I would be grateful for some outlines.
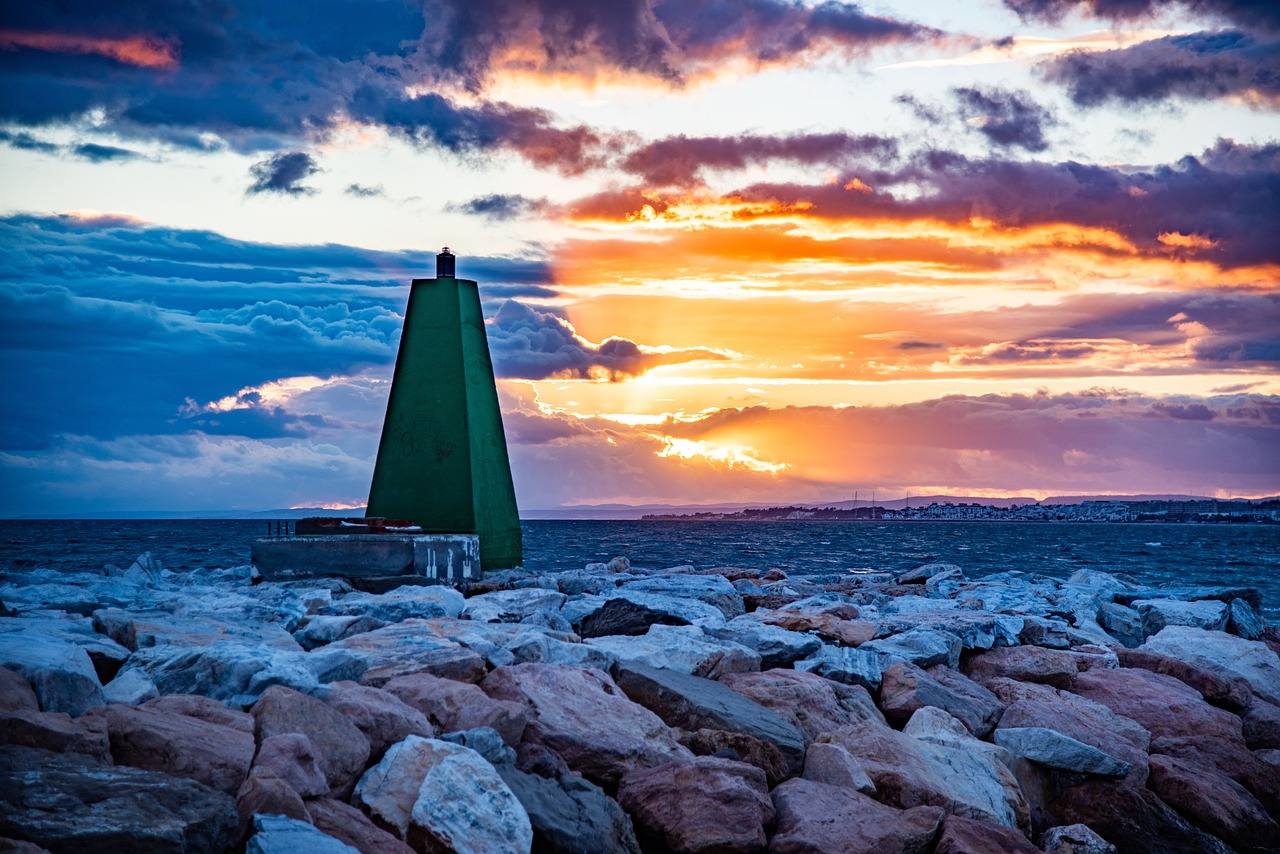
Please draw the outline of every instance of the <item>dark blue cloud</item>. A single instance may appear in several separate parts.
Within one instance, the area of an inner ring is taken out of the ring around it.
[[[450,203],[445,210],[482,217],[494,221],[505,221],[523,218],[535,213],[546,204],[546,199],[535,199],[517,194],[491,194],[473,198],[461,203]]]
[[[351,183],[344,191],[345,194],[358,198],[367,198],[386,197],[385,189],[381,185],[371,186],[367,186],[356,183]]]
[[[1191,12],[1214,20],[1231,22],[1240,26],[1280,33],[1280,6],[1272,0],[1148,0],[1004,0],[1005,5],[1026,20],[1058,22],[1070,12],[1080,11],[1092,16],[1113,21],[1133,21],[1152,18],[1172,7],[1180,7]]]
[[[1045,130],[1057,122],[1049,110],[1036,103],[1028,93],[997,88],[982,88],[960,87],[951,90],[960,107],[962,117],[994,144],[1004,147],[1016,147],[1033,152],[1045,151],[1049,145],[1045,137]]]
[[[76,156],[95,163],[130,160],[140,157],[138,152],[125,148],[94,143],[82,143],[71,146],[71,152]]]
[[[296,196],[314,193],[314,189],[304,186],[302,182],[321,171],[315,159],[305,152],[283,152],[250,166],[250,172],[254,180],[245,192],[250,195],[273,193]]]

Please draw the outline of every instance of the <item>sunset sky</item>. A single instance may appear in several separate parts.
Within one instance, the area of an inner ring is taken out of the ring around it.
[[[434,275],[434,254],[446,243],[458,254],[458,276],[479,280],[521,511],[599,503],[817,502],[942,492],[980,496],[1165,493],[1255,497],[1280,493],[1280,10],[1275,0],[883,0],[855,3],[776,0],[24,0],[0,13],[0,516],[364,505],[411,278]]]

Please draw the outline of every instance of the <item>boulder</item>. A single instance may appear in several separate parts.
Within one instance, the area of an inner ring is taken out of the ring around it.
[[[88,653],[75,643],[25,628],[10,629],[7,620],[0,628],[0,667],[14,671],[26,680],[38,699],[41,711],[62,712],[76,717],[89,708],[106,703],[99,678]]]
[[[1195,828],[1168,806],[1152,791],[1117,782],[1092,780],[1067,788],[1049,807],[1062,824],[1085,824],[1122,852],[1143,852],[1147,854],[1232,854],[1231,850],[1220,840]]]
[[[489,727],[498,732],[506,743],[514,747],[519,744],[525,728],[533,715],[524,704],[490,698],[478,686],[421,673],[394,678],[383,686],[384,690],[420,712],[441,732],[455,732],[480,727]]]
[[[1197,827],[1218,837],[1237,850],[1246,851],[1256,847],[1271,848],[1280,845],[1280,827],[1269,817],[1261,804],[1242,786],[1219,771],[1170,756],[1157,754],[1151,757],[1149,786],[1161,799]]]
[[[885,610],[874,618],[880,638],[920,629],[939,631],[958,637],[965,651],[983,651],[998,646],[1017,646],[1025,624],[1023,617],[973,609],[972,605],[980,604],[944,599],[917,599],[913,597],[901,597],[890,600]],[[907,602],[917,600],[917,606],[908,607]]]
[[[868,650],[843,647],[834,647],[824,644],[818,652],[809,658],[795,662],[795,669],[848,685],[856,685],[871,691],[879,691],[883,670],[899,659],[894,656]]]
[[[282,815],[254,815],[252,822],[254,833],[246,844],[245,854],[334,854],[361,854],[358,850],[326,834],[304,821]]]
[[[1126,777],[1132,769],[1132,764],[1121,761],[1091,746],[1051,729],[1040,727],[1010,727],[997,730],[994,739],[995,743],[1016,755],[1053,769],[1107,777]]]
[[[602,790],[581,776],[570,773],[549,779],[503,764],[495,768],[526,810],[533,830],[535,850],[549,854],[641,854],[630,817]]]
[[[1022,614],[1023,626],[1019,634],[1019,640],[1021,644],[1057,649],[1066,649],[1071,645],[1068,636],[1069,625],[1063,620],[1055,618],[1038,617]],[[1133,645],[1140,643],[1142,639],[1140,635],[1134,640]],[[1136,620],[1136,612],[1133,612]]]
[[[1019,831],[986,822],[972,820],[949,814],[944,821],[934,854],[1042,854],[1041,849],[1032,844]]]
[[[74,851],[78,854],[116,854],[123,851],[171,852],[177,854],[220,854],[237,842],[238,822],[232,797],[191,780],[130,767],[98,765],[83,757],[18,747],[0,747],[0,836],[26,841],[55,852]]]
[[[656,714],[668,725],[688,730],[711,729],[743,734],[774,744],[790,766],[789,776],[800,775],[805,759],[805,745],[802,735],[794,725],[770,709],[715,681],[670,670],[657,669],[643,664],[619,663],[613,674],[616,683],[628,697]]]
[[[464,596],[457,590],[447,585],[428,585],[424,586],[402,586],[384,593],[349,592],[329,604],[319,607],[318,614],[326,616],[344,616],[367,617],[387,623],[398,623],[410,619],[427,619],[437,617],[459,617],[465,606]]]
[[[804,779],[824,784],[852,788],[864,794],[875,796],[875,785],[862,766],[847,750],[838,744],[818,742],[810,745],[806,753],[803,775]]]
[[[315,827],[330,836],[356,849],[363,854],[413,854],[413,850],[400,839],[378,827],[358,808],[337,800],[322,798],[308,802],[307,811]]]
[[[157,771],[197,781],[233,796],[247,776],[255,751],[254,735],[239,729],[154,707],[118,705],[112,704],[94,712],[105,720],[109,734],[112,755],[116,764]]]
[[[872,640],[878,631],[877,626],[871,622],[843,618],[826,611],[810,612],[788,607],[759,615],[752,615],[756,623],[795,633],[812,633],[825,640],[838,644],[855,647]]]
[[[963,570],[957,565],[945,563],[931,563],[917,567],[902,574],[895,579],[897,584],[922,584],[934,577],[941,574],[952,574],[964,578]]]
[[[0,667],[0,711],[30,710],[39,711],[39,702],[29,682],[20,674],[14,670],[4,667]]]
[[[458,643],[479,655],[492,667],[531,662],[557,663],[606,668],[612,663],[612,657],[601,650],[582,644],[576,635],[550,630],[539,626],[517,623],[483,622],[438,618],[427,622],[432,630],[448,640]]]
[[[628,773],[619,781],[618,802],[632,818],[642,845],[648,850],[660,849],[675,852],[721,852],[729,854],[764,851],[767,843],[765,827],[774,820],[774,809],[763,772],[751,765],[713,757],[697,757]]]
[[[1067,688],[1072,685],[1080,669],[1077,659],[1069,652],[1030,646],[996,648],[973,656],[963,668],[965,674],[981,683],[999,677],[1050,685],[1060,688]]]
[[[794,775],[788,761],[774,743],[747,734],[725,730],[704,728],[693,730],[685,730],[677,727],[672,730],[679,743],[698,756],[713,756],[732,759],[753,765],[765,773],[767,784],[771,788]]]
[[[1257,640],[1261,638],[1266,627],[1266,622],[1260,615],[1257,610],[1244,599],[1235,598],[1230,601],[1226,631],[1249,640]]]
[[[1223,631],[1226,627],[1230,608],[1226,603],[1213,600],[1187,602],[1174,599],[1140,599],[1132,602],[1132,607],[1140,614],[1143,634],[1148,638],[1168,626],[1187,626],[1208,630]]]
[[[1174,757],[1192,766],[1220,773],[1240,784],[1254,796],[1272,816],[1280,816],[1280,775],[1276,774],[1273,766],[1238,742],[1230,740],[1197,737],[1181,738],[1160,737],[1152,740],[1151,750],[1153,755],[1160,754]]]
[[[638,593],[701,601],[718,609],[727,621],[745,613],[742,598],[727,579],[718,575],[659,575],[622,582],[619,589],[622,594]]]
[[[263,740],[253,761],[253,770],[268,773],[282,781],[300,796],[315,797],[327,794],[329,787],[324,771],[309,738],[301,733],[289,732],[273,735]]]
[[[110,746],[106,721],[101,717],[86,715],[73,719],[69,714],[58,712],[43,712],[33,709],[16,709],[9,711],[0,711],[0,744],[36,748],[57,753],[80,753],[106,763],[111,761]]]
[[[1133,608],[1113,603],[1106,602],[1098,604],[1097,621],[1106,632],[1115,638],[1126,648],[1133,648],[1142,644],[1146,637],[1143,629],[1142,616]]]
[[[349,719],[320,700],[280,686],[273,686],[249,709],[255,720],[255,734],[260,743],[275,735],[286,733],[301,733],[309,738],[333,796],[344,797],[364,769],[370,753],[369,740]]]
[[[345,650],[361,656],[368,666],[358,681],[378,688],[394,677],[417,673],[424,673],[461,681],[477,682],[486,672],[484,660],[475,652],[436,633],[428,621],[414,618],[376,630],[347,637],[328,645],[325,650]]]
[[[156,684],[140,669],[131,669],[120,673],[103,687],[103,696],[107,703],[119,703],[131,705],[137,705],[160,696]]]
[[[879,653],[892,657],[903,659],[923,668],[941,664],[954,668],[958,667],[960,654],[963,645],[961,639],[950,632],[926,628],[917,628],[885,638],[871,641],[862,645],[860,651]]]
[[[607,790],[613,790],[621,776],[630,770],[652,767],[675,760],[692,758],[692,754],[677,742],[668,726],[654,713],[627,698],[606,672],[548,664],[524,664],[494,669],[480,686],[492,698],[521,703],[535,716],[525,729],[524,740],[547,746],[563,757],[571,768]]]
[[[350,720],[367,737],[370,748],[370,760],[377,761],[389,747],[411,734],[429,738],[437,734],[434,727],[422,712],[406,704],[395,695],[384,690],[348,681],[331,683],[325,702]]]
[[[1243,679],[1222,676],[1193,664],[1145,649],[1123,649],[1116,652],[1123,667],[1142,669],[1173,677],[1199,692],[1208,703],[1233,711],[1238,711],[1250,704],[1251,694],[1248,684]]]
[[[941,808],[921,806],[903,811],[882,804],[850,788],[833,786],[802,779],[792,779],[773,790],[772,797],[776,812],[777,828],[769,849],[770,854],[863,854],[867,852],[893,852],[897,854],[926,854],[931,851],[945,815]]]
[[[258,814],[280,815],[304,821],[309,820],[309,813],[300,795],[286,782],[277,776],[267,767],[255,766],[237,792],[235,804],[243,836],[250,826],[254,816]]]
[[[501,590],[474,596],[466,600],[462,616],[477,622],[497,622],[516,623],[546,608],[559,609],[567,597],[558,591],[535,588]]]
[[[940,708],[962,721],[969,730],[979,738],[985,738],[996,725],[1004,708],[1003,704],[988,690],[959,672],[944,665],[935,665],[928,672],[906,661],[893,664],[883,671],[880,693],[880,706],[888,720],[899,726],[904,725],[914,712],[927,705]]]
[[[1076,694],[1106,706],[1118,714],[1136,721],[1155,736],[1196,736],[1230,739],[1242,741],[1241,721],[1236,715],[1206,704],[1199,692],[1175,678],[1140,669],[1120,668],[1115,670],[1086,672],[1078,677],[1072,690]]]
[[[626,599],[609,599],[598,609],[583,617],[577,628],[577,632],[583,639],[610,636],[633,636],[646,634],[652,625],[689,625],[688,619],[660,611]]]
[[[644,636],[628,637],[603,637],[586,640],[586,644],[605,651],[620,662],[637,663],[713,678],[729,673],[760,670],[760,658],[754,651],[737,643],[711,638],[696,626],[671,626],[654,624]]]
[[[1246,681],[1253,692],[1273,703],[1280,704],[1280,656],[1264,643],[1221,633],[1188,627],[1170,626],[1149,639],[1142,648],[1196,665],[1224,677],[1237,677]]]
[[[468,747],[480,755],[492,765],[513,764],[518,761],[518,754],[514,749],[505,743],[496,731],[488,727],[478,727],[472,729],[441,735],[440,740]]]
[[[562,614],[576,627],[580,621],[603,606],[606,601],[614,599],[624,599],[653,610],[678,617],[690,624],[706,628],[723,626],[727,620],[724,611],[715,605],[696,599],[664,593],[649,592],[639,588],[617,588],[606,590],[603,596],[584,595],[571,598],[562,608]]]
[[[369,616],[356,616],[352,615],[336,616],[316,615],[308,619],[303,626],[292,633],[293,637],[302,648],[309,651],[348,637],[385,627],[389,623]]]
[[[1046,854],[1117,854],[1116,848],[1084,824],[1074,824],[1049,828],[1041,835],[1040,844]]]
[[[722,628],[705,629],[706,633],[713,638],[733,642],[753,650],[761,657],[760,669],[769,669],[779,667],[791,667],[795,661],[811,656],[821,647],[821,641],[811,635],[764,623],[747,615],[730,621]]]
[[[251,715],[228,707],[224,704],[210,698],[197,695],[169,694],[147,701],[144,705],[148,708],[198,719],[210,723],[228,727],[252,734],[254,730],[254,721]]]
[[[1280,748],[1280,706],[1256,697],[1249,706],[1240,712],[1243,735],[1246,745],[1252,750]]]
[[[771,709],[796,726],[807,743],[812,743],[825,734],[851,723],[868,720],[883,724],[885,720],[864,687],[844,685],[804,671],[775,669],[756,673],[730,674],[719,680],[734,691],[761,705]]]

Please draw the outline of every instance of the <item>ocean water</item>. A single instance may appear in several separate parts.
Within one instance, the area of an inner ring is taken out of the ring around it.
[[[957,563],[971,578],[1012,569],[1064,578],[1081,567],[1125,574],[1144,584],[1253,586],[1261,589],[1268,619],[1280,620],[1280,526],[1248,524],[1171,524],[964,522],[822,522],[574,521],[524,521],[525,567],[545,571],[570,569],[623,554],[638,566],[657,568],[687,564],[702,568],[724,565],[781,569],[791,574],[862,569],[900,571],[930,562]],[[0,572],[18,572],[46,568],[64,571],[100,571],[108,562],[127,567],[140,553],[149,552],[174,571],[248,564],[252,540],[267,533],[267,522],[255,520],[0,521]]]

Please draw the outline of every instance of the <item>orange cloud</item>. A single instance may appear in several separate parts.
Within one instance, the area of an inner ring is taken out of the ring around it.
[[[142,68],[169,69],[177,67],[179,61],[176,47],[165,40],[153,36],[141,35],[118,37],[95,36],[61,32],[28,32],[3,29],[0,33],[0,49],[12,50],[20,48],[27,48],[58,53],[71,53],[97,55],[109,58],[124,64]]]

